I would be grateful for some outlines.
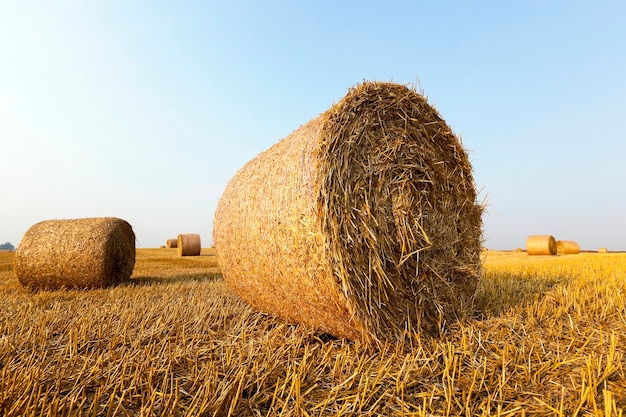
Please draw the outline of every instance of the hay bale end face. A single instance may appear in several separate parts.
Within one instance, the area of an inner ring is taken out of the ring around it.
[[[178,234],[177,244],[178,252],[179,256],[199,256],[201,253],[201,240],[199,234]]]
[[[342,100],[246,164],[229,182],[217,206],[214,222],[214,241],[224,279],[237,295],[256,308],[337,336],[373,342],[383,339],[394,339],[407,330],[434,333],[447,323],[465,314],[472,301],[479,277],[482,240],[482,205],[476,203],[477,195],[467,154],[458,139],[433,107],[413,89],[393,83],[365,82],[350,90]]]
[[[177,248],[178,244],[178,239],[168,239],[166,242],[166,248]]]
[[[554,237],[550,235],[532,235],[527,237],[526,244],[526,250],[528,254],[532,256],[537,255],[557,255],[557,246],[556,241]]]
[[[32,226],[25,234],[16,253],[14,270],[21,284],[34,289],[80,288],[84,289],[104,287],[128,281],[132,273],[135,261],[135,235],[130,224],[119,218],[85,218],[81,219],[55,220],[43,221]]]
[[[556,242],[557,246],[557,254],[563,255],[568,254],[579,254],[580,252],[580,248],[578,243],[574,241],[569,241],[559,240]]]

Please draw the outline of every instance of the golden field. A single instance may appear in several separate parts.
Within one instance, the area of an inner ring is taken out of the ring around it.
[[[0,251],[0,416],[144,416],[161,415],[190,416],[363,416],[620,416],[626,406],[626,254],[617,253],[530,257],[525,253],[485,252],[483,274],[471,318],[449,326],[441,337],[431,338],[409,335],[399,342],[372,349],[358,343],[335,339],[252,310],[231,294],[223,281],[213,251],[204,248],[200,257],[178,257],[176,249],[138,249],[132,282],[107,289],[29,292],[21,287],[13,272],[14,253]]]

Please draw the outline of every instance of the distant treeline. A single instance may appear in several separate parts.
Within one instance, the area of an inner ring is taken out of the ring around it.
[[[15,248],[10,242],[6,242],[2,244],[0,244],[0,250],[7,250],[11,251],[15,249]]]

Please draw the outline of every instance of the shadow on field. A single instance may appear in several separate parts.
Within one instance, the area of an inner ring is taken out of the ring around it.
[[[168,284],[188,282],[218,281],[223,279],[222,272],[206,272],[202,273],[179,274],[168,276],[142,276],[134,277],[130,280],[130,284],[139,286],[157,284]]]
[[[481,319],[498,316],[509,310],[517,308],[526,308],[532,304],[540,302],[558,287],[565,286],[572,280],[566,276],[551,276],[547,277],[539,276],[528,276],[512,274],[493,274],[483,278],[479,284],[474,301],[474,317]]]

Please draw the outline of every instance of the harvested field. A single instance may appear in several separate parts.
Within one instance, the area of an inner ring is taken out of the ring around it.
[[[484,268],[471,315],[436,337],[410,335],[393,343],[383,343],[378,349],[322,334],[309,327],[285,324],[283,320],[255,311],[232,294],[221,277],[214,252],[204,249],[198,257],[181,257],[168,249],[139,249],[131,282],[105,289],[27,292],[18,282],[13,270],[15,253],[0,251],[0,414],[7,417],[50,415],[102,415],[131,416],[143,415],[298,416],[358,415],[373,416],[504,416],[522,415],[545,416],[619,416],[626,408],[626,361],[622,348],[626,343],[626,254],[583,253],[574,257],[530,257],[523,253],[489,251],[484,256]]]

